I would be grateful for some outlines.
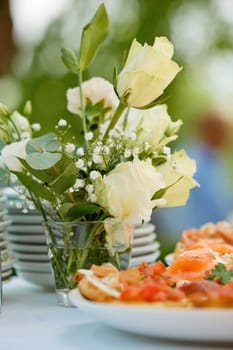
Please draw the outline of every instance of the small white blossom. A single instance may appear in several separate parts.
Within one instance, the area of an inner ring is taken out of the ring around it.
[[[87,164],[89,168],[91,168],[93,163],[91,162],[93,161],[88,161]]]
[[[40,131],[41,129],[41,124],[37,123],[33,123],[31,126],[34,131]]]
[[[80,148],[77,148],[76,153],[78,156],[84,156],[84,149],[82,147],[78,147]]]
[[[95,203],[97,200],[97,198],[95,194],[91,193],[90,195],[89,193],[88,199],[89,197],[89,201],[92,203]]]
[[[93,132],[87,132],[85,135],[85,140],[89,141],[92,140],[94,135],[93,136]]]
[[[93,151],[95,154],[100,154],[101,150],[101,147],[97,145],[97,147],[96,145]]]
[[[85,186],[85,181],[82,179],[77,179],[74,185],[74,187],[75,189],[82,188]]]
[[[125,149],[124,153],[124,157],[127,158],[131,156],[131,150],[129,149]]]
[[[99,155],[93,154],[93,162],[96,164],[101,164],[103,161],[103,157]]]
[[[101,176],[100,172],[94,170],[90,172],[90,177],[92,180],[96,180],[99,176]]]
[[[67,126],[67,121],[64,119],[60,119],[58,122],[58,126],[62,127]]]
[[[150,148],[150,144],[147,142],[145,142],[144,145],[144,149],[147,150]]]
[[[75,164],[78,169],[83,169],[85,165],[84,161],[81,159],[79,159]]]
[[[133,157],[136,158],[137,158],[139,153],[139,149],[137,148],[136,147],[133,151]]]
[[[104,146],[103,149],[104,153],[108,155],[110,153],[110,149],[109,146]]]
[[[94,189],[94,186],[92,184],[88,184],[85,188],[86,190],[89,194],[93,193]]]
[[[75,149],[75,145],[72,143],[67,143],[65,146],[65,151],[68,153],[72,153]]]

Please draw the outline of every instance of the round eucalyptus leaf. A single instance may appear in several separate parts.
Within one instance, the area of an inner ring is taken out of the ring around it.
[[[39,153],[33,152],[35,153],[31,153],[26,156],[26,160],[30,167],[34,169],[41,170],[43,170],[48,169],[52,167],[61,159],[62,155],[59,153],[48,153],[50,152]]]

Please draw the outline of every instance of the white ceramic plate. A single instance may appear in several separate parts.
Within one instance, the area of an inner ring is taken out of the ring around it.
[[[53,280],[52,277],[51,273],[36,272],[32,272],[20,271],[21,270],[17,271],[17,275],[23,279],[33,284],[38,285],[42,287],[49,288],[54,288]]]
[[[134,231],[134,235],[135,237],[140,236],[141,236],[151,233],[155,231],[155,225],[151,224],[152,223],[148,223],[139,227],[136,226]]]
[[[49,273],[51,271],[51,267],[50,263],[46,262],[42,262],[24,261],[17,261],[14,266],[15,266],[17,270],[29,272],[45,272]]]
[[[9,247],[13,250],[11,251],[18,251],[27,252],[34,253],[32,252],[39,253],[47,253],[48,251],[46,244],[42,245],[43,244],[34,244],[26,243],[19,242],[21,243],[10,241],[9,243]]]
[[[167,265],[171,265],[174,259],[174,254],[172,253],[168,254],[164,257],[164,259]]]
[[[28,261],[38,261],[36,262],[42,261],[49,262],[49,258],[47,253],[43,254],[33,253],[28,253],[16,251],[14,251],[13,254],[16,259]]]
[[[8,240],[11,241],[18,242],[39,243],[41,244],[46,242],[45,239],[46,238],[42,235],[35,234],[30,235],[26,235],[14,234],[9,233],[8,236]]]
[[[21,214],[19,215],[10,215],[11,221],[12,219],[12,224],[41,224],[43,220],[41,216],[39,215]]]
[[[19,225],[15,224],[14,226],[13,224],[9,226],[8,231],[11,233],[26,233],[33,234],[38,233],[43,234],[44,232],[42,226],[39,224],[31,225],[33,224],[27,225]]]
[[[134,237],[132,245],[135,246],[139,246],[150,243],[154,241],[155,241],[156,235],[157,237],[156,233],[153,232],[149,234],[144,236]]]
[[[145,254],[154,252],[160,247],[160,243],[158,242],[154,242],[152,243],[140,246],[134,247],[132,247],[132,257],[140,256]]]
[[[131,266],[138,266],[141,262],[152,263],[156,261],[160,255],[160,251],[158,250],[155,252],[150,254],[146,254],[138,257],[132,257],[130,263]]]
[[[70,292],[69,296],[72,303],[81,310],[92,316],[98,320],[106,324],[122,330],[154,337],[159,337],[167,339],[174,339],[194,341],[209,341],[213,342],[217,341],[232,342],[233,338],[232,326],[233,322],[233,309],[189,309],[167,308],[162,308],[151,305],[146,306],[133,304],[129,305],[125,305],[109,303],[100,303],[88,301],[81,296],[77,288]]]

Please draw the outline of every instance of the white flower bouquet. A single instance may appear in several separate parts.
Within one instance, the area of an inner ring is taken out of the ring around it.
[[[173,46],[166,37],[156,37],[153,45],[144,44],[143,46],[134,39],[128,53],[126,61],[119,74],[115,71],[115,76],[113,84],[98,76],[83,82],[83,73],[88,67],[100,45],[107,35],[108,20],[104,5],[101,4],[92,20],[83,30],[79,55],[70,49],[62,49],[62,59],[67,68],[78,76],[79,86],[67,90],[67,109],[82,121],[82,132],[71,129],[64,117],[57,122],[54,131],[38,137],[32,137],[33,131],[38,130],[39,125],[30,125],[28,116],[30,111],[30,105],[26,105],[26,117],[16,112],[10,113],[3,104],[0,108],[0,136],[5,145],[2,151],[2,161],[15,176],[25,189],[25,194],[30,197],[41,212],[45,221],[66,222],[85,222],[90,221],[108,223],[110,219],[120,223],[137,224],[149,221],[153,210],[159,207],[164,207],[185,205],[191,189],[198,185],[193,178],[195,171],[195,161],[190,159],[184,150],[172,151],[168,144],[177,138],[177,133],[182,123],[180,119],[172,122],[165,104],[160,104],[157,100],[181,69],[172,59],[173,53]],[[84,241],[89,245],[96,244],[96,240],[100,240],[109,252],[113,253],[126,249],[130,241],[124,230],[118,227],[112,230],[106,230],[102,236],[95,234]],[[82,134],[78,142],[74,142],[78,133]]]

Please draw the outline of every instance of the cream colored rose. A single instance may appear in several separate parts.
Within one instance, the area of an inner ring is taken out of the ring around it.
[[[150,161],[135,160],[131,162],[130,161],[117,165],[109,174],[105,176],[96,183],[95,193],[97,198],[97,203],[104,207],[109,213],[113,217],[119,220],[134,224],[138,224],[142,222],[142,220],[149,221],[151,217],[153,207],[155,203],[151,199],[154,193],[165,186],[164,182],[161,175],[152,165]]]
[[[100,77],[94,77],[82,83],[82,89],[84,104],[84,108],[88,99],[94,105],[102,100],[104,104],[104,108],[108,108],[108,112],[106,113],[106,117],[113,112],[116,108],[119,102],[117,95],[116,95],[112,84],[106,80]],[[75,114],[81,115],[80,87],[74,87],[76,88],[71,88],[67,90],[67,100],[68,102],[67,109],[71,112]]]
[[[146,106],[159,97],[181,69],[172,59],[174,49],[172,43],[165,37],[156,37],[153,46],[146,44],[143,46],[134,39],[131,46],[124,68],[119,74],[116,89],[120,98],[124,98],[126,95],[127,105],[138,108]]]
[[[170,160],[158,167],[159,172],[162,174],[166,184],[166,187],[174,184],[176,184],[168,189],[163,197],[166,201],[163,207],[172,207],[185,205],[189,197],[190,189],[199,186],[197,182],[192,178],[196,170],[196,164],[195,160],[190,159],[184,150],[180,150],[173,154]]]
[[[173,123],[167,111],[167,107],[164,103],[163,105],[158,105],[152,108],[146,110],[142,110],[131,108],[128,117],[128,122],[127,127],[131,132],[137,130],[137,138],[136,143],[142,144],[143,142],[147,142],[153,147],[164,146],[169,142],[176,139],[177,137],[176,133],[182,124],[182,120],[178,120]]]
[[[22,171],[23,167],[21,163],[17,158],[26,159],[26,151],[25,151],[28,140],[22,140],[24,141],[14,142],[4,147],[1,152],[1,157],[2,163],[6,165],[10,171]]]

